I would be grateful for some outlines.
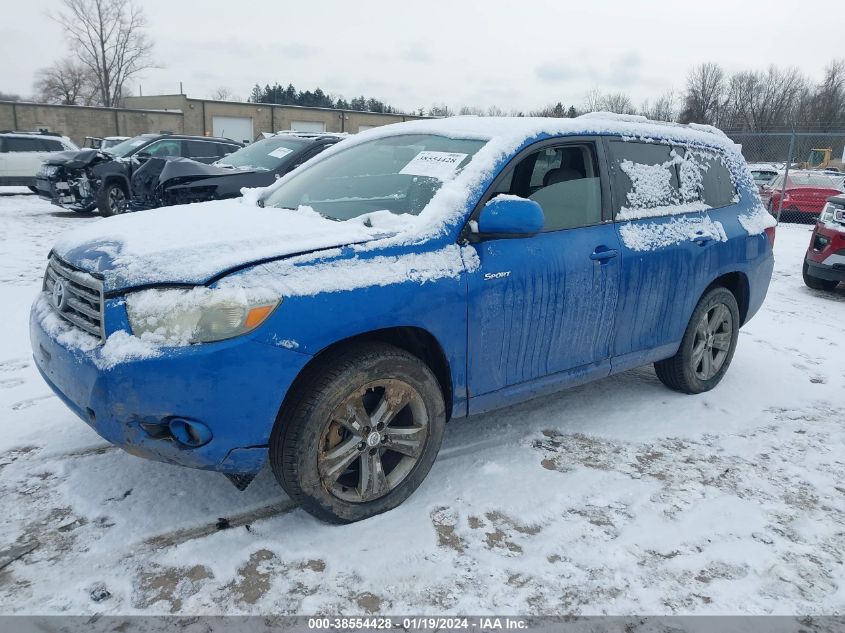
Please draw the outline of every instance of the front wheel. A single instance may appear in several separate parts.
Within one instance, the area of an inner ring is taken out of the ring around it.
[[[311,369],[290,397],[271,434],[269,451],[272,470],[285,491],[309,513],[329,522],[346,523],[370,517],[398,506],[418,487],[428,473],[440,448],[445,422],[444,398],[437,379],[421,360],[405,351],[387,344],[373,343],[351,347],[342,353],[330,356]]]
[[[109,183],[100,188],[97,194],[96,205],[99,212],[103,217],[108,217],[119,214],[124,212],[127,200],[127,195],[122,184],[118,183]]]
[[[737,303],[733,294],[724,287],[715,287],[704,294],[693,313],[676,356],[658,362],[654,365],[657,376],[670,389],[690,394],[702,393],[716,387],[728,369],[736,348],[740,321]]]
[[[812,276],[809,272],[809,267],[806,261],[805,261],[802,268],[802,274],[805,285],[812,289],[822,291],[831,291],[835,289],[839,282],[835,280],[827,280]]]

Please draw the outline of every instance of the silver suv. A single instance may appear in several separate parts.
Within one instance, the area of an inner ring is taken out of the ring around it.
[[[51,155],[63,151],[79,149],[69,138],[57,134],[45,132],[0,132],[0,186],[26,186],[35,191],[35,181],[36,175],[43,161]]]

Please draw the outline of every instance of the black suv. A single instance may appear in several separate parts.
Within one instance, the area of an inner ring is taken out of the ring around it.
[[[290,132],[283,132],[255,142],[209,165],[192,160],[175,158],[151,158],[133,174],[131,185],[132,195],[130,210],[134,211],[164,206],[240,197],[242,188],[266,187],[285,174],[344,138],[343,134],[314,134]]]
[[[36,177],[36,187],[40,196],[59,206],[76,211],[90,211],[96,207],[102,216],[110,216],[122,212],[131,193],[131,179],[134,172],[147,161],[156,157],[186,157],[205,163],[211,163],[241,148],[243,144],[231,139],[161,133],[157,134],[144,134],[131,138],[105,150],[93,149],[59,153],[45,160]]]

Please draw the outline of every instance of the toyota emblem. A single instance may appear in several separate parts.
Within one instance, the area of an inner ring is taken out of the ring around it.
[[[52,301],[55,307],[61,312],[66,307],[67,299],[66,290],[64,282],[60,280],[56,280],[52,289]]]

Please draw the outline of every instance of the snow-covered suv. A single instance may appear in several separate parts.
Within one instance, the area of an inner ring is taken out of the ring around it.
[[[47,159],[53,153],[79,149],[69,138],[51,133],[11,132],[1,132],[0,137],[0,186],[26,186],[35,191],[36,175],[43,161]]]
[[[30,333],[36,366],[64,403],[107,440],[135,455],[225,473],[241,488],[267,463],[289,495],[311,513],[331,521],[352,522],[398,506],[422,481],[435,461],[447,420],[496,409],[653,362],[659,379],[672,389],[694,394],[713,389],[728,371],[741,328],[762,305],[773,269],[774,220],[765,210],[739,147],[714,128],[663,124],[605,113],[571,119],[459,117],[398,123],[342,140],[264,189],[250,190],[241,198],[162,208],[92,223],[63,236],[50,253],[41,290],[32,308]]]

